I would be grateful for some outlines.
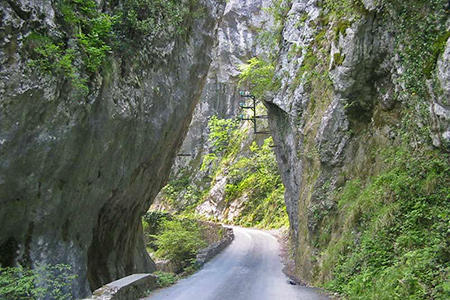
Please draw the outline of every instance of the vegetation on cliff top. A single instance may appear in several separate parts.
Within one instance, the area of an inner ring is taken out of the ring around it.
[[[202,11],[197,4],[197,0],[182,1],[178,0],[126,0],[115,6],[103,4],[100,8],[95,0],[60,0],[54,2],[57,28],[57,35],[48,28],[38,28],[27,37],[26,44],[30,59],[30,67],[37,67],[44,73],[61,76],[81,95],[86,95],[89,91],[88,79],[99,72],[105,64],[107,57],[113,53],[127,58],[136,57],[137,51],[142,59],[162,54],[161,44],[176,40],[180,36],[186,35],[190,28],[189,20],[200,16]],[[129,57],[130,50],[133,54]]]
[[[264,99],[265,93],[272,91],[277,91],[280,87],[280,81],[275,76],[275,62],[270,60],[266,57],[259,58],[253,57],[244,64],[240,66],[240,83],[246,85],[254,96],[259,99]]]

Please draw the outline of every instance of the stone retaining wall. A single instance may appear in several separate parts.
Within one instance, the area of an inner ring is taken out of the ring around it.
[[[134,274],[110,283],[94,291],[92,296],[83,300],[135,300],[140,298],[146,295],[148,291],[154,290],[159,287],[156,276],[152,274]]]
[[[110,283],[94,291],[92,296],[82,300],[134,300],[145,296],[147,292],[155,289],[159,287],[157,276],[150,274],[134,274]],[[199,252],[196,258],[196,265],[201,266],[214,257],[228,246],[234,240],[234,233],[232,228],[223,227],[224,233],[223,237],[220,241],[212,243],[207,247],[199,251]],[[158,270],[166,272],[175,272],[175,267],[169,260],[156,262]]]
[[[220,241],[210,244],[208,247],[203,249],[198,252],[196,259],[196,265],[201,266],[203,265],[214,257],[223,250],[233,241],[234,237],[234,233],[232,228],[224,227],[223,228],[225,231],[224,236]]]

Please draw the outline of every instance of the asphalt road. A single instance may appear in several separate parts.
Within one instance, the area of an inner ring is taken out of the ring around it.
[[[279,245],[276,239],[268,233],[263,231],[233,227],[235,234],[235,241],[214,259],[205,265],[200,271],[170,287],[156,291],[145,299],[158,300],[286,300],[294,299],[305,300],[326,300],[330,299],[312,288],[290,284],[287,276],[282,273],[283,266],[279,254]]]

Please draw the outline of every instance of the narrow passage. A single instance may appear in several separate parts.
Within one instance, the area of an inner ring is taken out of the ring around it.
[[[190,277],[179,282],[173,286],[156,291],[146,299],[151,300],[278,300],[327,300],[330,299],[311,287],[295,286],[288,283],[288,277],[281,272],[283,267],[279,254],[279,245],[275,237],[266,232],[247,228],[234,227],[235,239],[232,244],[197,273]]]

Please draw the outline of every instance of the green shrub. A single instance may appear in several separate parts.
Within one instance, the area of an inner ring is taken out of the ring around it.
[[[123,45],[132,49],[144,47],[149,50],[156,44],[163,42],[164,43],[173,40],[177,37],[186,34],[189,30],[189,18],[195,18],[200,16],[202,11],[198,6],[197,0],[126,0],[118,12],[120,20],[115,27],[118,34]]]
[[[225,190],[225,203],[230,203],[241,197],[245,196],[248,200],[244,204],[241,214],[233,221],[237,224],[247,226],[253,226],[265,228],[276,228],[287,226],[288,220],[284,200],[284,188],[278,170],[275,156],[271,147],[273,143],[272,138],[266,139],[261,147],[254,142],[250,147],[245,141],[249,138],[246,127],[237,128],[237,122],[231,119],[223,120],[213,116],[209,123],[210,134],[209,139],[214,149],[213,153],[203,156],[201,171],[208,171],[212,176],[211,181],[220,176],[227,176],[227,183]],[[189,190],[198,191],[187,178],[186,182],[181,176],[179,179],[169,183],[163,190],[163,195],[167,198],[177,199],[181,193],[190,194]],[[194,197],[188,206],[181,207],[179,211],[188,211],[200,203],[207,191],[203,191],[200,196]],[[178,203],[171,204],[172,200],[166,202],[173,207],[178,208]],[[181,188],[176,188],[176,182],[182,182]]]
[[[65,37],[50,37],[49,34],[41,32],[34,32],[27,37],[26,43],[31,56],[30,66],[37,67],[42,71],[53,75],[57,74],[63,76],[72,86],[77,91],[84,95],[88,93],[87,76],[94,74],[99,71],[104,60],[111,51],[111,37],[113,24],[117,19],[105,13],[100,12],[95,1],[91,0],[62,0],[57,2],[57,8],[56,13],[62,17],[62,26],[65,33]]]
[[[327,10],[329,14],[336,16],[340,20],[346,17],[348,18],[351,17],[355,18],[359,18],[362,13],[367,13],[361,0],[343,0],[339,1],[327,0],[323,0],[323,7]],[[346,22],[348,21],[343,21]],[[347,26],[349,25],[344,25]]]
[[[37,265],[35,269],[29,269],[21,267],[0,268],[0,298],[5,299],[24,300],[49,298],[50,299],[67,300],[74,299],[70,292],[70,287],[73,280],[77,277],[70,270],[70,266],[62,264],[58,264],[53,266],[45,265]]]
[[[157,276],[157,278],[158,282],[161,287],[165,287],[173,284],[176,283],[177,280],[174,274],[165,272],[157,271],[153,274]]]
[[[269,228],[281,227],[287,225],[287,215],[284,200],[284,188],[278,171],[274,153],[270,147],[273,143],[272,138],[267,138],[261,147],[254,142],[250,147],[251,153],[248,157],[241,157],[228,167],[228,183],[225,190],[227,201],[232,201],[246,194],[249,200],[244,203],[244,209],[235,221],[239,225]]]
[[[208,121],[208,125],[209,133],[208,140],[211,144],[214,153],[218,154],[223,153],[226,148],[229,144],[231,136],[233,131],[237,129],[238,124],[235,119],[220,119],[216,116],[212,116]]]
[[[253,57],[244,64],[239,67],[241,72],[239,76],[240,78],[239,84],[248,86],[254,96],[258,98],[263,98],[265,93],[268,91],[275,91],[280,88],[280,81],[275,76],[275,66],[274,62],[261,58]]]
[[[198,17],[201,11],[197,4],[197,0],[127,0],[117,5],[112,5],[111,10],[104,13],[95,0],[59,0],[54,2],[55,11],[61,35],[52,35],[44,30],[34,32],[27,37],[27,49],[30,55],[30,67],[36,67],[51,75],[60,75],[70,83],[74,89],[85,96],[89,91],[87,84],[89,77],[99,72],[108,55],[112,53],[113,49],[125,54],[130,49],[144,49],[156,55],[156,43],[166,43],[188,32],[189,28],[188,19]]]
[[[164,220],[168,219],[172,218],[171,217],[170,213],[163,211],[148,211],[143,217],[143,221],[150,225],[157,226],[159,226]]]
[[[166,186],[162,189],[163,203],[168,206],[172,209],[179,211],[186,208],[186,206],[191,206],[196,204],[202,199],[203,195],[203,191],[197,187],[193,186],[188,175],[180,171],[178,177],[173,176]]]
[[[189,264],[196,256],[200,249],[206,246],[206,242],[202,239],[199,225],[197,221],[186,219],[176,219],[172,220],[163,221],[160,233],[154,236],[156,239],[156,244],[159,248],[154,254],[159,258],[172,260],[171,261],[175,264],[183,267]]]
[[[170,214],[170,213],[163,211],[148,211],[142,218],[144,225],[144,233],[147,234],[155,234],[164,221],[172,218]]]

